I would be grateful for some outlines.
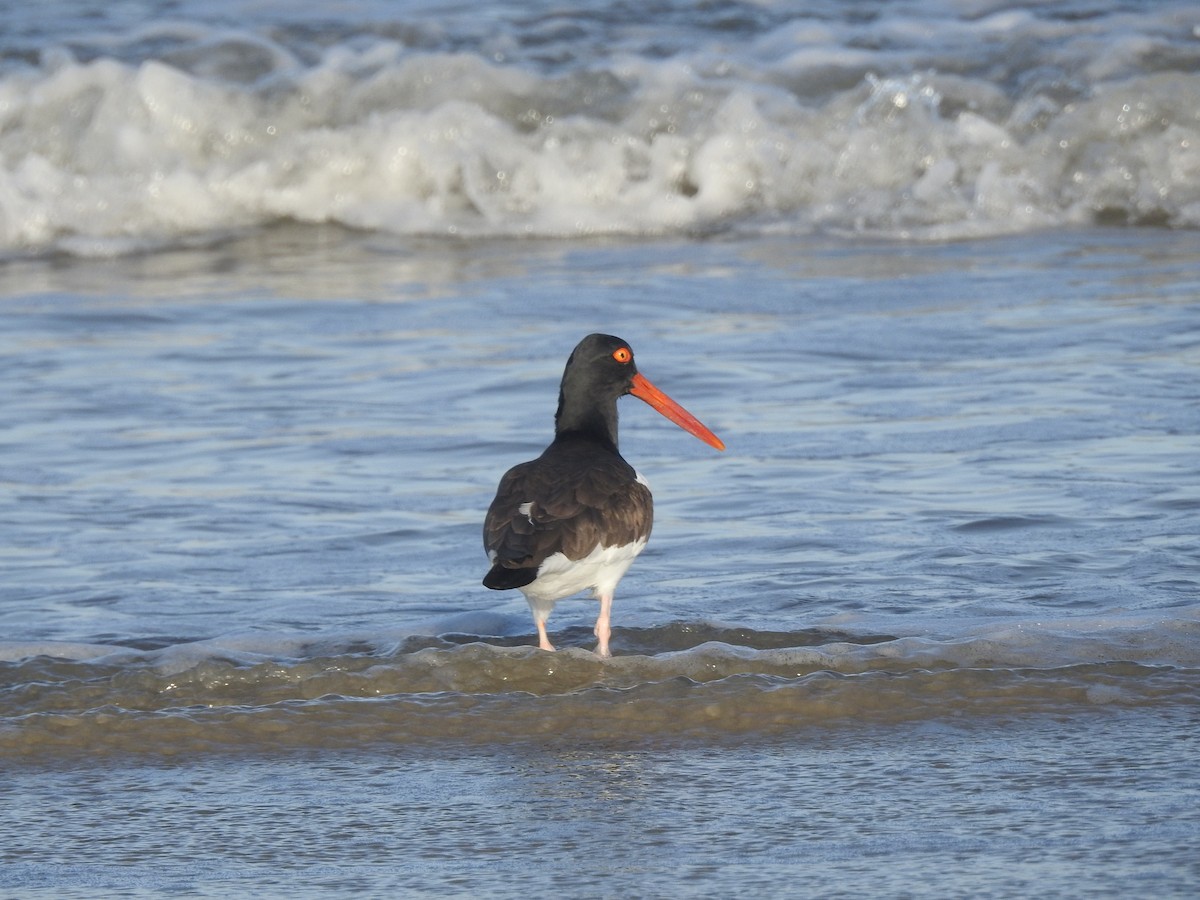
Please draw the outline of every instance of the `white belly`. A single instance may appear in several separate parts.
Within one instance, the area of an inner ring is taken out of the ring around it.
[[[617,584],[647,543],[645,539],[622,546],[602,548],[598,547],[587,556],[578,560],[570,560],[560,552],[549,557],[542,563],[536,580],[521,589],[535,615],[544,621],[553,609],[555,601],[589,589],[597,596],[611,596]]]

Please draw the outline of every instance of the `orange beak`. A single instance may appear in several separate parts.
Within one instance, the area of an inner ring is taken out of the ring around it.
[[[639,373],[633,376],[631,394],[647,403],[664,416],[691,434],[718,450],[724,451],[725,447],[724,443],[704,425],[681,406],[657,388]]]

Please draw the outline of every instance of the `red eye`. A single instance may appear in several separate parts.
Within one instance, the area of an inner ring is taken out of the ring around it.
[[[612,353],[612,358],[622,364],[628,364],[632,359],[632,353],[628,347],[620,347]]]

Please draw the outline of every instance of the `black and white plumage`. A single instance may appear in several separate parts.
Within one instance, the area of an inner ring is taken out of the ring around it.
[[[539,458],[513,467],[503,477],[484,522],[483,541],[492,565],[482,584],[496,590],[518,588],[524,593],[532,611],[542,650],[553,650],[545,626],[557,600],[591,589],[601,604],[595,628],[598,655],[609,656],[611,605],[615,588],[649,538],[653,520],[653,501],[645,480],[619,455],[616,401],[627,393],[639,397],[684,429],[720,450],[725,445],[695,418],[639,374],[629,344],[613,335],[591,334],[578,344],[566,364],[560,389],[554,440]]]

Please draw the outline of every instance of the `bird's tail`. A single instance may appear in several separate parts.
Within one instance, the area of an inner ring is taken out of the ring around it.
[[[506,590],[524,587],[534,581],[537,575],[537,567],[507,567],[500,563],[496,563],[485,576],[482,583],[485,587],[495,590]]]

